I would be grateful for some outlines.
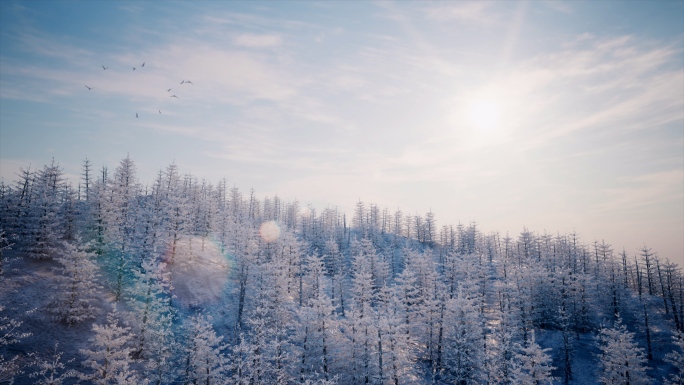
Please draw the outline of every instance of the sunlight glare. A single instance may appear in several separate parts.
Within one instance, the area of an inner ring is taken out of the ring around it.
[[[280,228],[275,221],[267,221],[262,223],[259,230],[259,234],[264,242],[269,243],[276,241],[280,235]]]
[[[499,119],[499,108],[497,104],[488,100],[479,100],[470,105],[470,122],[479,129],[491,129],[497,126]]]

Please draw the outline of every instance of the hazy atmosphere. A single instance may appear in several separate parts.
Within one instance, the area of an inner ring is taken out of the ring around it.
[[[518,235],[524,226],[537,233],[578,233],[585,244],[603,240],[632,254],[645,244],[660,255],[684,266],[684,5],[682,1],[579,2],[530,1],[526,2],[361,2],[167,2],[3,1],[0,5],[0,171],[5,184],[14,181],[19,168],[38,168],[54,159],[77,185],[83,160],[88,157],[96,168],[106,165],[112,169],[128,155],[135,160],[141,182],[151,185],[159,171],[174,161],[181,171],[215,182],[223,178],[247,193],[251,187],[259,197],[275,195],[319,208],[337,206],[350,216],[358,199],[421,216],[432,209],[439,225],[476,222],[482,230]]]

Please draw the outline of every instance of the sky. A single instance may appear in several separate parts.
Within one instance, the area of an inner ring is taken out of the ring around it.
[[[684,1],[475,1],[233,1],[229,2],[89,1],[7,1],[0,2],[0,175],[6,183],[15,180],[19,167],[40,167],[54,159],[77,184],[83,160],[113,169],[127,154],[136,162],[140,181],[151,184],[159,170],[175,161],[181,171],[215,183],[224,177],[229,184],[262,197],[274,195],[319,209],[336,206],[350,214],[358,200],[411,214],[435,213],[438,225],[476,222],[483,232],[497,231],[515,237],[525,228],[539,233],[564,234],[576,232],[587,245],[602,240],[631,255],[644,245],[684,267]]]

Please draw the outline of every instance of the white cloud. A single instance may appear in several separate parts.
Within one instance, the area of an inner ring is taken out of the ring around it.
[[[275,47],[281,45],[282,41],[281,36],[277,35],[265,35],[245,34],[241,34],[233,38],[234,43],[239,46],[247,47],[252,48],[260,48]]]

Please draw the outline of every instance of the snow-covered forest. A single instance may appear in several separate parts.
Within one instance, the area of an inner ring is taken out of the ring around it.
[[[56,162],[37,169],[24,169],[14,182],[0,185],[0,382],[23,384],[475,384],[684,384],[684,279],[681,269],[646,246],[630,251],[592,239],[593,235],[538,233],[524,229],[518,234],[483,233],[474,224],[438,225],[436,213],[411,214],[360,201],[349,216],[334,207],[313,208],[229,186],[225,180],[214,184],[183,173],[174,163],[162,169],[154,182],[146,185],[137,180],[135,162],[128,157],[112,168],[95,169],[89,160],[84,161],[79,185],[70,184]]]

